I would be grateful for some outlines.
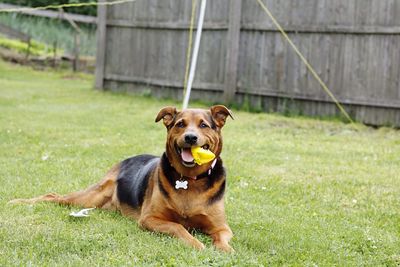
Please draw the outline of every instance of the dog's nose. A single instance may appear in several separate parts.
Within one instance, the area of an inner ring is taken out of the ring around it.
[[[186,134],[184,138],[186,143],[192,145],[196,144],[198,139],[198,138],[195,134],[191,133],[187,133],[189,134]]]

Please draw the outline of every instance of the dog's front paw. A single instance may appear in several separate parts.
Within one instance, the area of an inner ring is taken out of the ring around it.
[[[214,245],[216,248],[224,252],[229,253],[234,253],[235,251],[228,243],[220,242],[215,242]]]
[[[191,242],[192,247],[193,247],[198,250],[203,250],[205,249],[205,245],[198,240],[199,239],[194,238]]]

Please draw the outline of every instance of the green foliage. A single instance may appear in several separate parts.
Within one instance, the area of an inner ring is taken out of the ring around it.
[[[59,20],[29,16],[17,14],[0,14],[0,22],[13,28],[29,35],[36,40],[46,44],[52,49],[55,44],[59,50],[61,49],[70,54],[73,54],[74,44],[74,38],[75,30],[68,24]],[[93,25],[79,25],[83,33],[80,36],[81,40],[80,45],[80,51],[82,55],[94,56],[96,47],[95,41],[96,27]]]
[[[7,39],[0,36],[0,47],[4,47],[5,48],[14,50],[20,53],[27,53],[28,49],[28,44],[24,42],[16,40]],[[40,55],[40,51],[39,53],[36,49],[32,49],[31,52],[32,55]]]
[[[31,40],[30,47],[29,47],[28,43],[22,42],[22,41],[5,38],[0,35],[0,47],[2,47],[13,50],[20,53],[26,54],[29,48],[29,52],[31,55],[40,56],[47,56],[51,55],[55,52],[54,51],[50,51],[52,50],[44,44],[33,40]],[[58,49],[57,54],[61,54],[64,52],[59,50]]]
[[[23,6],[38,7],[51,5],[55,5],[71,3],[78,3],[87,2],[89,1],[69,0],[4,0],[1,2],[8,3]],[[96,16],[97,12],[97,7],[95,6],[86,6],[82,7],[75,7],[65,8],[66,13],[67,12],[86,15]],[[94,0],[93,0],[93,2],[98,2]]]
[[[229,120],[223,130],[224,140],[223,158],[228,177],[226,200],[227,219],[234,233],[232,245],[237,252],[231,256],[213,250],[209,237],[198,233],[194,233],[207,247],[205,251],[195,251],[173,238],[141,230],[135,222],[116,213],[97,210],[88,218],[72,219],[67,214],[80,209],[50,204],[8,206],[7,201],[17,197],[31,197],[49,192],[58,192],[62,194],[81,189],[98,181],[113,164],[129,156],[142,153],[161,155],[165,146],[166,131],[162,123],[154,124],[154,117],[161,107],[180,103],[137,96],[107,93],[92,90],[93,77],[82,77],[60,72],[39,72],[23,67],[6,64],[0,61],[0,232],[0,266],[252,266],[400,266],[400,152],[399,131],[387,128],[375,130],[363,126],[259,113],[235,112],[235,120]]]

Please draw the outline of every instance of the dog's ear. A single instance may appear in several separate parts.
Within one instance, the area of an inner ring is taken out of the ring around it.
[[[177,113],[177,111],[175,107],[169,106],[167,107],[165,107],[160,110],[155,120],[155,122],[159,122],[162,118],[165,126],[168,128],[173,122]]]
[[[222,105],[215,105],[210,108],[211,114],[216,124],[219,128],[222,128],[224,125],[227,117],[229,116],[233,119],[234,119],[232,114],[230,110],[224,106]]]

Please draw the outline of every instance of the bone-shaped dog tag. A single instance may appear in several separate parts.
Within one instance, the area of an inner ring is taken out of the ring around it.
[[[181,188],[186,190],[188,187],[188,181],[181,181],[177,180],[176,183],[175,187],[176,189],[180,189]]]

